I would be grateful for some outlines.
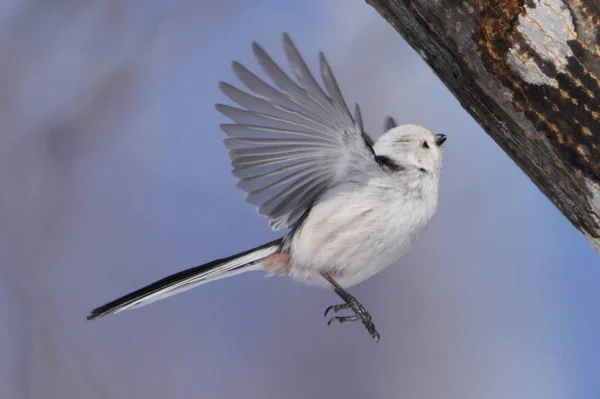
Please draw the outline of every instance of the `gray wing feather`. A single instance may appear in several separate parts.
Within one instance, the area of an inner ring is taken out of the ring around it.
[[[224,94],[243,109],[221,104],[216,105],[216,109],[235,123],[220,125],[228,137],[225,141],[233,165],[233,173],[238,179],[238,186],[247,193],[246,200],[257,206],[259,213],[268,217],[270,226],[275,229],[292,227],[324,190],[342,180],[351,168],[361,170],[369,166],[377,166],[371,146],[372,142],[364,132],[360,109],[356,105],[355,118],[351,115],[331,69],[322,53],[319,58],[321,75],[326,91],[317,82],[288,35],[284,34],[283,39],[285,53],[296,81],[286,74],[258,44],[252,43],[252,50],[259,64],[274,86],[267,83],[238,62],[232,62],[232,68],[237,77],[252,93],[246,92],[221,81],[220,87]]]
[[[284,49],[292,71],[296,78],[307,91],[310,92],[312,97],[320,104],[327,104],[331,102],[330,98],[326,94],[313,76],[288,34],[283,34]]]
[[[355,119],[356,124],[360,131],[364,133],[364,128],[361,111],[358,102],[355,106],[354,121]]]
[[[338,110],[342,112],[341,119],[345,119],[344,122],[349,120],[354,122],[347,106],[344,100],[340,89],[329,65],[323,53],[319,53],[320,65],[320,69],[323,81],[327,89],[333,100],[333,103]]]
[[[388,116],[386,119],[384,127],[384,133],[398,126],[394,118]]]
[[[360,110],[359,103],[355,104],[355,114],[354,118],[356,122],[356,123],[360,130],[364,139],[368,145],[368,146],[373,147],[374,145],[374,140],[368,135],[364,129],[364,127],[362,119],[362,115]]]

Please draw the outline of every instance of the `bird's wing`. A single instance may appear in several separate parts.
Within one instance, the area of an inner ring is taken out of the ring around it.
[[[220,104],[216,105],[217,109],[235,123],[221,125],[222,130],[230,137],[225,140],[232,163],[234,174],[239,180],[237,185],[247,193],[246,200],[257,206],[260,214],[267,216],[270,227],[276,230],[293,226],[323,191],[345,178],[350,170],[359,171],[377,164],[370,139],[363,132],[360,110],[356,107],[356,120],[351,115],[325,56],[320,52],[320,71],[326,92],[316,81],[288,35],[284,33],[283,38],[285,52],[298,84],[288,76],[259,45],[253,42],[253,52],[263,70],[275,84],[277,88],[268,84],[237,62],[232,63],[234,72],[253,94],[248,93],[223,82],[219,85],[223,92],[243,109]]]
[[[372,148],[374,144],[374,140],[366,132],[364,129],[363,121],[362,120],[362,116],[359,105],[357,102],[355,105],[355,114],[354,119],[358,128],[360,131],[363,138],[370,147]]]
[[[397,126],[398,126],[394,118],[389,116],[386,119],[384,127],[384,133]]]

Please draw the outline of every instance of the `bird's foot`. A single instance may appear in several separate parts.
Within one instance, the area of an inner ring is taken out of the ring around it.
[[[359,321],[360,320],[370,334],[372,339],[375,339],[378,343],[380,336],[375,327],[370,314],[358,300],[348,293],[344,293],[345,295],[341,297],[344,299],[345,303],[342,304],[329,306],[325,311],[324,316],[326,317],[329,312],[332,311],[336,313],[341,310],[350,309],[355,313],[351,316],[337,316],[330,318],[327,324],[329,326],[332,322],[336,321],[340,323]]]

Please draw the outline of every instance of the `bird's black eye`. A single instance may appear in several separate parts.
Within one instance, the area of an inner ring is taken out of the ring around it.
[[[422,144],[422,148],[429,149],[430,147],[427,141],[424,141]]]

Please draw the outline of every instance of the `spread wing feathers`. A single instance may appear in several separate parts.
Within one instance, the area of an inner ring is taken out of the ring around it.
[[[384,133],[398,126],[394,118],[388,116],[386,119],[384,127]]]
[[[374,140],[368,135],[364,129],[364,128],[361,111],[360,110],[359,103],[355,104],[355,114],[354,118],[357,125],[362,134],[363,138],[370,147],[374,147]]]
[[[293,226],[326,188],[342,180],[350,169],[363,170],[370,165],[376,165],[371,139],[364,132],[360,110],[356,105],[354,119],[345,102],[331,69],[322,53],[320,55],[320,71],[325,90],[317,83],[288,35],[284,34],[283,39],[285,52],[297,82],[288,76],[257,43],[253,43],[253,52],[260,66],[276,87],[265,82],[239,63],[232,63],[233,70],[239,79],[253,94],[248,93],[223,82],[219,83],[221,91],[244,109],[218,104],[216,108],[235,123],[221,125],[221,129],[230,137],[225,140],[232,163],[234,175],[239,179],[238,186],[247,193],[247,200],[258,207],[259,213],[268,217],[270,226],[276,230]]]

